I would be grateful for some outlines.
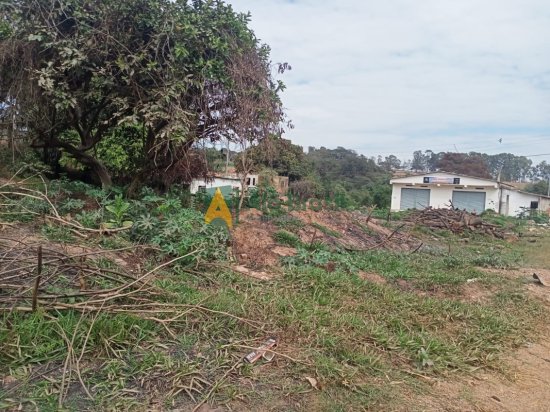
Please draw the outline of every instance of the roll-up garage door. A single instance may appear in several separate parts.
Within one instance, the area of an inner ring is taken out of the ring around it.
[[[429,206],[430,202],[430,189],[417,189],[401,188],[401,195],[400,210],[415,209],[423,209]]]
[[[486,194],[485,192],[458,191],[453,191],[452,202],[454,208],[461,210],[465,210],[469,212],[473,212],[480,213],[485,210]]]

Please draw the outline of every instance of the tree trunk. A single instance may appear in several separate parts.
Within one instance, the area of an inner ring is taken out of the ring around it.
[[[76,150],[68,151],[75,159],[91,169],[91,170],[99,179],[103,188],[106,189],[112,186],[112,180],[108,170],[100,161],[87,153]]]
[[[97,175],[101,182],[103,189],[107,189],[111,187],[112,185],[112,180],[108,170],[102,163],[94,159],[95,163],[89,166],[96,175]]]

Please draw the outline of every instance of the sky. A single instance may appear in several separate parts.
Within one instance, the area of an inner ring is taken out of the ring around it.
[[[228,0],[237,12],[251,12],[250,25],[259,39],[271,46],[273,63],[287,62],[293,67],[279,78],[288,86],[282,96],[287,112],[295,127],[285,135],[298,145],[332,148],[342,146],[368,156],[396,154],[400,159],[411,159],[413,150],[420,150],[499,153],[508,152],[520,155],[545,155],[532,157],[534,163],[550,159],[550,0]]]

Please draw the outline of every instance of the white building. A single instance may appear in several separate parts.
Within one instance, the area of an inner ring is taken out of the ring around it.
[[[231,174],[224,175],[214,176],[208,179],[200,178],[193,179],[190,185],[190,190],[191,194],[196,194],[200,189],[205,190],[211,193],[214,189],[219,188],[224,196],[228,195],[235,189],[243,190],[240,179],[237,175]],[[257,186],[259,177],[258,175],[247,175],[247,185],[249,188]]]
[[[392,188],[391,210],[395,211],[411,209],[422,209],[427,207],[440,208],[452,207],[471,212],[480,213],[489,209],[504,215],[515,216],[522,212],[523,208],[527,210],[541,210],[550,213],[550,198],[517,190],[513,186],[501,183],[494,180],[467,176],[443,172],[435,172],[426,174],[397,178],[390,181]]]

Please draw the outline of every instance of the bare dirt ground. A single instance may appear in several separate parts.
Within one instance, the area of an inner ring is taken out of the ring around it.
[[[504,357],[502,363],[505,373],[487,372],[476,373],[470,378],[457,381],[438,380],[433,382],[433,388],[429,397],[416,401],[421,405],[418,409],[423,411],[474,412],[550,412],[550,324],[541,324],[541,334],[537,341],[526,345],[515,352]],[[508,277],[524,282],[528,293],[550,308],[550,287],[546,287],[531,281],[533,273],[538,273],[548,277],[550,270],[538,268],[524,268],[516,270],[498,271]]]

